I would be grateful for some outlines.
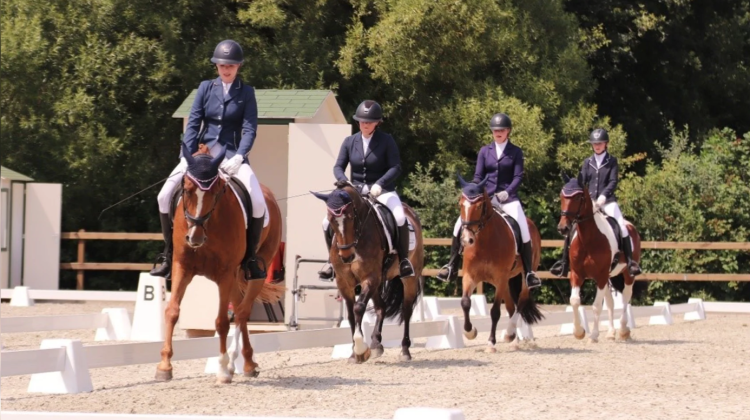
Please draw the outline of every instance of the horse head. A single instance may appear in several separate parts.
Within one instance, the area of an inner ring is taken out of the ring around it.
[[[206,147],[202,147],[195,156],[191,155],[183,142],[182,153],[188,164],[183,180],[183,187],[181,200],[188,228],[185,240],[191,248],[198,248],[205,244],[207,239],[206,226],[226,188],[226,184],[219,176],[219,167],[225,156],[226,147],[215,157],[210,156]]]
[[[327,209],[327,216],[335,237],[339,256],[344,263],[348,264],[352,263],[356,255],[355,250],[361,235],[361,224],[364,222],[358,220],[357,204],[362,202],[361,197],[355,188],[348,184],[337,183],[337,189],[328,194],[324,194],[315,192],[310,192],[316,197],[326,203]]]
[[[573,224],[587,219],[593,216],[593,208],[588,190],[588,186],[583,184],[581,178],[571,178],[563,173],[563,179],[565,182],[560,194],[561,204],[561,217],[557,226],[558,232],[566,236],[569,233]]]
[[[491,200],[485,189],[486,184],[489,178],[488,174],[480,183],[473,183],[465,181],[460,174],[457,174],[462,189],[462,193],[459,201],[459,205],[461,217],[461,223],[463,227],[462,241],[464,246],[469,246],[474,244],[476,235],[484,226],[488,218],[492,213],[492,207]],[[476,230],[471,229],[472,226],[478,226]]]

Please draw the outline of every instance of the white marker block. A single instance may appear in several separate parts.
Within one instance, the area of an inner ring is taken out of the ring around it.
[[[585,308],[582,304],[579,308],[579,318],[581,322],[581,325],[586,333],[590,334],[588,319]],[[572,335],[574,332],[574,323],[570,322],[572,323],[561,324],[560,335]],[[570,305],[566,307],[566,313],[572,313],[574,309]]]
[[[662,307],[663,311],[662,315],[651,316],[649,321],[649,325],[672,325],[673,321],[671,309],[669,302],[658,301],[654,303],[654,307]]]
[[[425,348],[430,349],[451,349],[464,348],[463,331],[459,321],[458,317],[441,315],[433,321],[447,320],[443,335],[428,337]]]
[[[486,298],[484,294],[475,294],[471,296],[471,305],[470,316],[488,316],[487,303]]]
[[[425,317],[432,320],[441,315],[439,307],[438,297],[431,296],[429,297],[423,297],[422,301],[425,307]]]
[[[98,328],[96,332],[95,341],[125,341],[130,340],[132,327],[130,317],[126,308],[106,308],[102,310],[102,314],[107,314],[108,318],[107,326]]]
[[[23,307],[28,307],[34,305],[34,300],[30,297],[29,292],[29,288],[25,286],[16,286],[13,291],[13,293],[10,302],[10,306]]]
[[[695,304],[696,309],[690,312],[686,312],[684,316],[684,320],[688,321],[689,320],[706,320],[704,305],[703,304],[703,300],[698,298],[689,298],[688,303],[691,304]]]
[[[64,394],[73,394],[94,391],[89,373],[84,350],[80,341],[76,340],[47,339],[42,341],[40,349],[65,348],[65,364],[63,370],[59,372],[51,372],[36,374],[32,375],[27,391],[31,393]]]
[[[394,420],[465,420],[465,417],[461,409],[448,409],[426,408],[412,407],[414,408],[402,408],[397,410],[394,416]]]
[[[133,341],[161,341],[165,339],[165,321],[166,297],[166,282],[164,278],[160,277],[154,277],[147,273],[141,273],[139,280],[132,330],[130,339]]]

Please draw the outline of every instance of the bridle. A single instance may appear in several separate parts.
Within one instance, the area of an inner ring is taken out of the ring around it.
[[[188,224],[188,229],[197,226],[201,227],[206,233],[207,230],[204,224],[209,220],[217,206],[218,202],[225,193],[227,188],[227,182],[224,183],[221,189],[214,197],[214,202],[212,208],[203,216],[198,215],[194,217],[188,213],[186,202],[185,195],[184,177],[183,182],[181,197],[183,208],[185,218]],[[210,190],[217,181],[219,177],[218,173],[213,177],[207,180],[198,180],[188,173],[185,176],[189,176],[194,183],[201,189],[205,191]],[[206,188],[201,187],[201,182],[210,182],[210,185]]]
[[[582,192],[574,194],[574,196],[579,196],[578,200],[579,202],[578,208],[575,214],[572,212],[564,210],[561,210],[561,215],[573,219],[571,223],[570,230],[571,234],[579,224],[590,219],[594,217],[594,212],[589,216],[582,218],[580,216],[581,211],[584,205],[585,196],[586,195]]]
[[[355,233],[355,237],[354,241],[348,244],[337,244],[337,248],[341,250],[346,250],[354,248],[358,245],[360,239],[363,233],[363,227],[367,222],[371,213],[373,210],[373,206],[365,200],[363,200],[368,209],[367,208],[367,213],[361,223],[359,221],[359,213],[353,201],[337,209],[327,208],[328,212],[335,217],[341,217],[346,211],[350,205],[353,206],[353,221]]]
[[[461,216],[461,224],[462,228],[466,228],[476,236],[486,225],[486,224],[493,215],[494,211],[488,214],[487,209],[487,200],[484,200],[484,195],[478,195],[473,197],[469,197],[463,194],[463,198],[471,203],[475,203],[477,201],[481,199],[483,200],[482,205],[482,213],[478,220],[474,220],[466,221]],[[469,228],[469,227],[478,225],[478,229],[476,231]]]

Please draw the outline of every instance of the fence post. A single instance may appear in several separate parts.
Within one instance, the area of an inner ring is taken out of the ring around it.
[[[77,255],[77,263],[82,264],[85,262],[85,240],[80,237],[78,238]],[[76,282],[77,280],[76,286],[77,290],[84,290],[84,270],[80,269],[77,271]],[[84,233],[86,229],[80,229],[77,233]]]

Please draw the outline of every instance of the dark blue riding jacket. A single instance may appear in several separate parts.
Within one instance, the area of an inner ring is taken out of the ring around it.
[[[511,202],[519,200],[517,193],[523,177],[523,169],[524,159],[522,150],[508,140],[508,142],[499,160],[497,157],[496,147],[494,141],[488,145],[482,147],[478,154],[476,168],[473,183],[479,183],[485,176],[489,175],[488,181],[485,187],[488,194],[491,195],[503,191],[508,192],[508,198],[506,202]]]
[[[225,97],[221,78],[203,81],[198,88],[190,113],[183,140],[192,154],[198,150],[199,141],[204,143],[210,148],[217,142],[226,147],[226,159],[240,153],[247,161],[247,155],[251,149],[256,137],[258,121],[258,115],[257,104],[254,90],[251,86],[245,85],[237,76]]]
[[[589,184],[589,192],[592,199],[595,200],[602,195],[606,198],[606,203],[618,201],[615,194],[618,181],[618,160],[605,151],[606,154],[603,160],[601,167],[597,168],[597,164],[594,156],[585,159],[580,172],[580,176],[584,184]]]
[[[380,185],[383,191],[390,192],[395,190],[395,183],[401,172],[401,165],[400,156],[397,144],[391,135],[376,129],[370,141],[367,154],[364,153],[363,141],[361,131],[348,137],[342,143],[338,157],[333,169],[335,178],[339,181],[347,180],[345,173],[346,166],[351,165],[351,180],[354,185],[365,184],[369,186],[376,183]]]

